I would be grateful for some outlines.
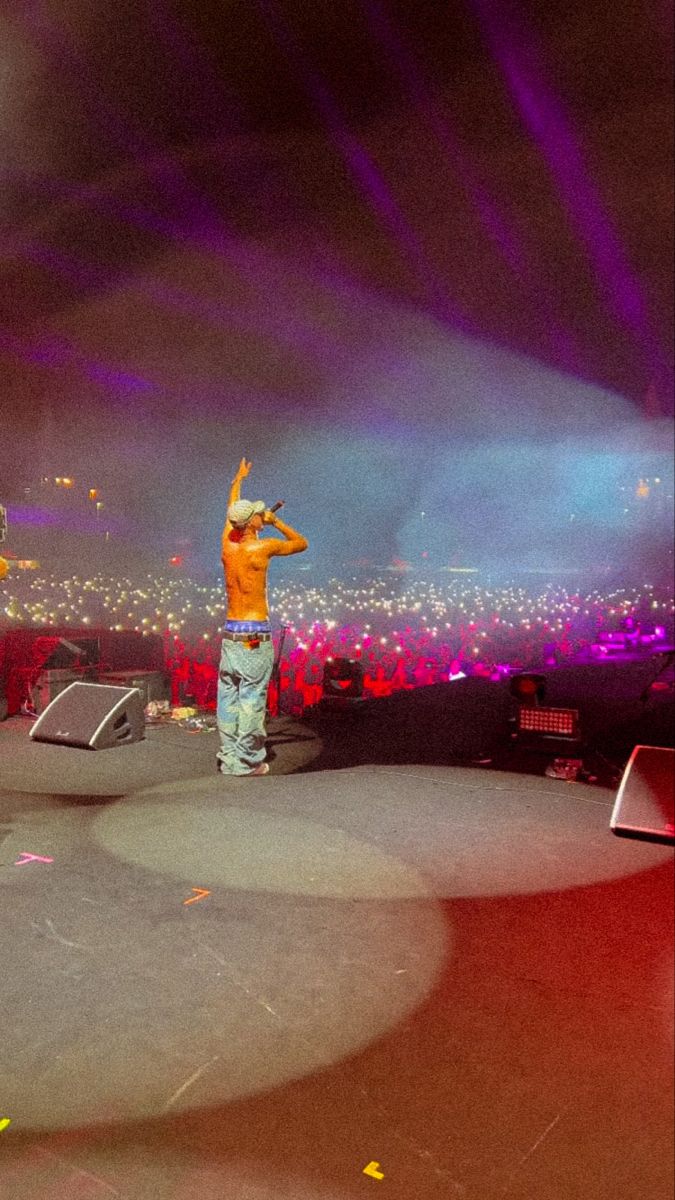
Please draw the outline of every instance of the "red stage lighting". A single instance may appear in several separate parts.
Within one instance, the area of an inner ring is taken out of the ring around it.
[[[519,710],[518,719],[518,733],[531,733],[549,737],[577,739],[579,734],[579,715],[578,710],[522,705]]]
[[[518,700],[519,704],[527,706],[537,706],[543,701],[546,690],[546,675],[531,673],[521,673],[510,677],[510,693]]]

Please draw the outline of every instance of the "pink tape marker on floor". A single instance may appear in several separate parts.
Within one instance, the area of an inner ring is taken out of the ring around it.
[[[20,852],[20,859],[16,861],[14,865],[25,865],[29,862],[34,861],[49,863],[51,863],[55,860],[51,857],[47,857],[30,854],[26,852]]]

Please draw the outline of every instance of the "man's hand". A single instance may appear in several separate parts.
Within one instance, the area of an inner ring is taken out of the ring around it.
[[[270,557],[276,555],[288,555],[298,553],[308,548],[308,541],[304,536],[279,519],[273,511],[269,510],[263,514],[263,524],[268,525],[273,525],[282,536],[284,540],[264,538],[259,544],[261,551]]]
[[[247,461],[244,456],[240,462],[239,466],[231,484],[228,500],[228,506],[234,503],[240,499],[242,481],[247,477],[251,469],[252,463]],[[228,522],[226,522],[224,535],[228,534],[231,528]]]

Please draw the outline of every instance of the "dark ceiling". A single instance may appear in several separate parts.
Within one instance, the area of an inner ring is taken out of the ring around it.
[[[36,363],[35,346],[64,337],[77,348],[80,326],[86,354],[99,352],[84,331],[90,298],[114,294],[184,240],[262,247],[297,257],[296,266],[326,269],[454,327],[616,390],[640,405],[650,382],[652,415],[672,410],[672,134],[670,5],[664,3],[538,2],[403,0],[143,0],[32,0],[20,4],[3,2],[0,11],[2,53],[0,339],[18,397],[16,363]],[[138,367],[136,347],[119,342],[117,358],[131,373]],[[235,305],[232,280],[220,284],[220,300]]]

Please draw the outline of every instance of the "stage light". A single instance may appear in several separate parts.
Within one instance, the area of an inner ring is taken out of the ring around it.
[[[356,660],[344,658],[336,658],[324,665],[322,684],[323,690],[323,700],[337,700],[341,701],[363,699],[364,670],[362,664]]]
[[[520,673],[512,677],[510,681],[510,692],[518,701],[521,706],[534,707],[540,705],[546,695],[546,675],[531,673]]]
[[[529,705],[520,706],[518,717],[518,733],[528,733],[535,734],[540,736],[578,740],[579,730],[579,717],[578,710],[542,707],[536,707]]]

